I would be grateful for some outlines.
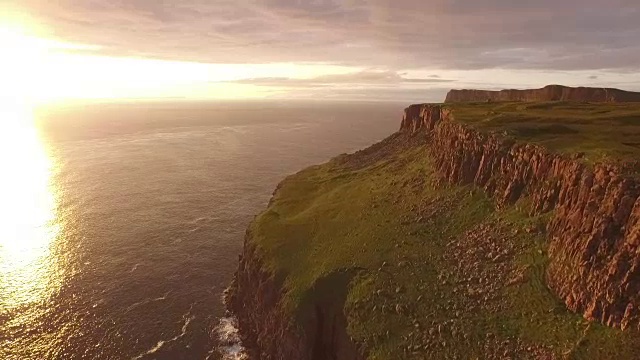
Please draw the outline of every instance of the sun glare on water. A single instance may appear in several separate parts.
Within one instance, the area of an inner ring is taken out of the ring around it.
[[[56,260],[52,253],[52,248],[59,232],[56,220],[56,201],[54,188],[51,179],[53,165],[35,129],[30,108],[22,105],[4,103],[0,109],[0,165],[2,169],[0,177],[0,311],[4,312],[22,305],[45,300],[60,285],[56,273]]]

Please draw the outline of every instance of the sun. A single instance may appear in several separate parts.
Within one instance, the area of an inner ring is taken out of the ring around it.
[[[274,63],[254,64],[229,64],[198,62],[179,59],[179,54],[160,54],[159,58],[112,55],[123,49],[105,47],[101,45],[77,43],[64,39],[51,38],[51,32],[27,22],[23,24],[6,22],[0,16],[0,48],[2,52],[0,59],[0,102],[27,104],[57,103],[90,100],[141,100],[187,99],[196,100],[259,99],[286,92],[284,88],[255,85],[246,80],[265,78],[312,78],[323,75],[352,73],[359,70],[346,66],[323,64]]]
[[[0,60],[0,99],[15,104],[32,104],[38,102],[66,97],[72,90],[80,94],[84,93],[87,89],[78,86],[78,79],[75,75],[73,66],[77,66],[78,61],[71,61],[74,56],[65,52],[72,50],[77,51],[91,51],[99,48],[98,46],[69,43],[41,37],[34,35],[35,31],[26,31],[27,27],[11,26],[0,24],[0,47],[3,51]]]
[[[0,48],[3,49],[3,54],[0,58],[0,77],[2,80],[0,83],[0,96],[5,102],[9,101],[13,103],[20,102],[26,102],[29,98],[29,89],[33,86],[34,74],[29,71],[40,67],[40,64],[46,51],[34,38],[24,35],[21,31],[4,27],[0,27]]]
[[[46,103],[70,100],[95,99],[124,99],[182,97],[188,98],[215,97],[260,97],[259,89],[246,85],[227,82],[233,80],[251,76],[252,68],[243,66],[172,61],[142,58],[115,57],[100,55],[101,46],[71,43],[34,36],[19,28],[4,27],[0,26],[0,48],[4,50],[0,60],[0,99],[14,103]]]

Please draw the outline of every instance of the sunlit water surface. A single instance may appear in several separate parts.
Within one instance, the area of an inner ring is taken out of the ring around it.
[[[285,175],[344,152],[350,152],[384,138],[396,129],[402,104],[322,104],[234,103],[220,104],[171,104],[101,105],[33,111],[26,107],[6,107],[0,110],[0,359],[216,359],[222,356],[217,349],[224,348],[233,355],[239,350],[233,341],[237,338],[230,320],[225,318],[220,298],[235,269],[247,224],[263,209],[278,181]]]

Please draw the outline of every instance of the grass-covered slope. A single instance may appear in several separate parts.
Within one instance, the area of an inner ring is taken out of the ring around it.
[[[315,298],[347,293],[344,310],[348,320],[348,334],[365,349],[370,359],[508,358],[635,359],[640,353],[640,341],[636,332],[618,330],[587,322],[568,311],[544,285],[547,243],[544,232],[547,216],[533,218],[526,215],[527,198],[498,211],[482,191],[471,186],[455,186],[439,182],[430,164],[427,140],[420,135],[412,137],[399,133],[370,148],[352,155],[343,155],[323,165],[311,167],[285,179],[281,184],[267,210],[256,219],[250,228],[251,240],[268,270],[284,280],[283,310],[301,324]],[[456,117],[470,122],[476,112],[485,113],[495,106],[513,107],[514,113],[537,114],[537,110],[519,109],[523,104],[478,104],[456,110]],[[325,281],[346,270],[356,275],[346,290],[339,281],[333,287]],[[548,143],[561,136],[542,131],[542,135],[526,135],[530,139]],[[528,120],[519,123],[505,121],[499,127],[522,130]],[[498,127],[500,117],[483,121],[482,127]],[[579,128],[584,125],[577,121],[566,126]],[[583,142],[582,135],[570,134]],[[558,103],[544,106],[571,106]]]
[[[590,103],[568,102],[546,102],[538,103],[506,102],[484,103],[470,103],[446,104],[452,110],[456,120],[469,124],[481,130],[501,132],[518,140],[544,145],[550,150],[565,153],[582,153],[588,162],[616,161],[640,161],[640,103]]]

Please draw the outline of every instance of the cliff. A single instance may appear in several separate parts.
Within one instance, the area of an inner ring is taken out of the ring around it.
[[[555,211],[547,229],[550,241],[549,252],[550,263],[547,272],[547,283],[572,311],[583,313],[586,318],[600,321],[610,326],[640,328],[640,183],[633,178],[623,175],[617,167],[599,164],[592,169],[582,162],[557,154],[553,154],[541,147],[529,144],[518,144],[496,135],[486,135],[455,122],[452,112],[437,105],[424,105],[407,108],[400,130],[413,134],[423,130],[430,132],[432,139],[431,151],[438,173],[447,181],[454,184],[472,183],[481,188],[501,206],[513,204],[523,197],[531,197],[530,214],[535,215]]]
[[[569,87],[558,85],[550,85],[540,89],[518,90],[513,89],[496,91],[478,90],[452,90],[447,94],[445,103],[468,102],[481,102],[492,101],[497,102],[516,101],[537,102],[550,101],[573,101],[596,102],[640,102],[640,92],[632,92],[611,88]]]
[[[253,359],[419,359],[426,358],[635,359],[640,351],[640,186],[638,182],[640,147],[640,107],[632,104],[488,103],[481,104],[413,105],[405,110],[399,132],[371,147],[304,170],[281,181],[268,207],[250,226],[235,278],[228,291],[227,306],[238,318],[243,340]]]
[[[237,317],[243,343],[251,359],[301,359],[320,360],[324,359],[347,360],[364,359],[346,332],[347,327],[346,320],[342,310],[345,299],[328,286],[334,281],[339,288],[345,289],[351,277],[348,273],[336,273],[331,278],[318,282],[315,289],[310,291],[314,298],[311,306],[307,307],[296,324],[282,308],[283,281],[269,272],[252,243],[252,234],[248,232],[243,254],[240,258],[238,272],[229,288],[225,300],[227,306]]]

